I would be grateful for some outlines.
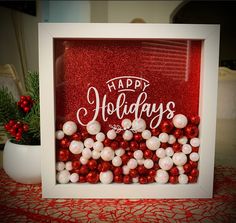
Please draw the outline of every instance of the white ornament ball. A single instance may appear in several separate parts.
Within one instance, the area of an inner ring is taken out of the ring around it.
[[[185,115],[181,114],[178,114],[174,116],[172,121],[175,127],[178,128],[182,129],[182,128],[186,127],[186,126],[188,122],[187,117]]]
[[[101,153],[99,151],[93,150],[92,153],[92,158],[96,160],[100,158],[101,157]]]
[[[144,119],[138,118],[140,119],[134,119],[132,123],[132,129],[135,131],[139,132],[143,132],[146,128],[146,123]]]
[[[133,137],[133,133],[129,130],[125,130],[125,132],[123,134],[123,139],[127,141],[130,141]]]
[[[134,183],[138,183],[139,181],[139,177],[134,177],[136,178],[132,178],[132,182]]]
[[[80,141],[73,140],[70,144],[69,149],[71,153],[75,154],[79,154],[83,151],[84,147],[84,144]]]
[[[122,165],[122,161],[120,156],[115,156],[112,160],[112,162],[113,166],[117,167]]]
[[[190,141],[191,146],[195,147],[199,147],[200,145],[200,139],[198,138],[192,138]]]
[[[179,137],[178,142],[183,145],[187,143],[188,141],[187,137],[185,136],[184,136],[180,138]]]
[[[173,156],[174,152],[173,148],[171,147],[167,147],[165,150],[166,155],[170,157]]]
[[[158,163],[161,169],[164,170],[170,170],[172,168],[173,164],[173,160],[169,157],[163,157],[165,158],[160,158],[159,161],[159,163]]]
[[[56,169],[57,171],[61,171],[65,169],[65,163],[60,161],[61,162],[57,162],[56,165]]]
[[[123,165],[125,166],[122,166],[123,173],[124,175],[128,175],[130,170],[130,169],[127,165]]]
[[[70,180],[70,174],[68,170],[63,170],[57,173],[57,179],[58,183],[63,184],[67,184]]]
[[[74,168],[72,166],[72,162],[70,161],[69,161],[67,163],[66,161],[65,168],[66,170],[70,171]]]
[[[143,158],[143,154],[142,150],[136,150],[133,154],[134,158],[137,160],[139,160]]]
[[[121,155],[125,154],[125,150],[122,148],[118,148],[120,149],[115,150],[115,155],[118,156],[123,156]]]
[[[158,169],[155,177],[155,181],[158,183],[163,184],[167,183],[169,179],[169,175],[167,171],[160,169],[159,170]]]
[[[83,156],[80,157],[80,162],[82,165],[86,165],[88,163],[88,159]]]
[[[151,138],[152,134],[151,136],[151,131],[147,130],[144,130],[141,135],[142,135],[142,138],[147,140],[147,139]]]
[[[64,132],[61,130],[57,130],[59,131],[56,131],[55,135],[56,139],[61,140],[63,137],[64,139]]]
[[[194,152],[192,153],[191,153],[189,157],[190,159],[191,160],[195,162],[199,160],[199,154],[195,152]]]
[[[146,145],[148,149],[153,150],[157,150],[160,146],[160,141],[157,137],[153,136],[149,139],[147,140],[146,141]]]
[[[181,174],[178,176],[178,180],[180,184],[187,184],[188,182],[188,176],[185,174]]]
[[[154,165],[154,164],[153,160],[150,159],[146,159],[144,162],[144,167],[148,169],[151,169]]]
[[[143,165],[145,160],[144,159],[141,159],[137,160],[138,165]]]
[[[101,152],[101,158],[105,161],[111,161],[114,157],[115,154],[111,147],[104,147],[104,148]]]
[[[156,156],[159,158],[164,158],[166,155],[166,153],[164,149],[162,148],[158,148],[156,151]]]
[[[115,139],[117,135],[114,129],[112,129],[108,131],[107,134],[107,138],[111,140],[114,140]]]
[[[170,144],[174,144],[176,142],[176,138],[172,135],[169,135],[168,143]]]
[[[70,181],[73,183],[75,183],[79,181],[79,175],[76,173],[72,173],[70,176]]]
[[[185,172],[183,166],[177,166],[179,173],[179,174],[183,174]]]
[[[77,130],[77,126],[75,122],[71,121],[68,121],[63,124],[63,129],[62,127],[64,134],[65,134],[69,136],[73,135]]]
[[[103,143],[99,141],[97,141],[93,144],[93,148],[94,150],[99,152],[102,151],[102,150],[104,147]]]
[[[85,159],[90,159],[92,156],[92,151],[88,148],[84,148],[82,152],[82,157],[87,158]]]
[[[96,134],[96,140],[101,142],[105,140],[105,136],[106,137],[104,133],[100,132]]]
[[[125,120],[122,120],[121,126],[122,126],[124,130],[130,129],[132,125],[132,124],[131,120],[127,119],[123,119]]]
[[[87,131],[90,135],[95,135],[99,133],[101,129],[101,126],[99,122],[97,121],[90,121],[87,125],[86,127]]]
[[[174,154],[172,158],[175,165],[179,166],[183,166],[187,161],[187,156],[182,152],[178,152]]]
[[[90,149],[91,148],[92,148],[94,144],[94,140],[92,138],[88,138],[84,140],[84,145],[85,147]]]
[[[99,178],[101,182],[101,183],[106,184],[110,184],[113,180],[113,175],[112,171],[104,171],[106,172],[101,172],[99,176]]]
[[[184,144],[182,147],[182,152],[185,154],[190,154],[192,152],[192,148],[191,145],[187,144]]]
[[[128,161],[127,165],[129,168],[130,169],[135,169],[138,165],[137,160],[133,158],[132,158]]]
[[[167,143],[169,139],[169,135],[166,133],[161,133],[160,132],[159,137],[160,142],[165,143]]]

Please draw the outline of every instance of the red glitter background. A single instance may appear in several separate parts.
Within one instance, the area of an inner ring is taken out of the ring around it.
[[[54,60],[56,103],[56,113],[57,123],[62,123],[69,120],[77,121],[76,113],[79,108],[84,107],[88,110],[88,115],[81,120],[86,123],[92,119],[94,114],[94,105],[89,105],[87,101],[87,91],[90,86],[94,86],[98,89],[100,98],[100,107],[104,95],[107,94],[107,101],[116,104],[117,97],[120,93],[116,91],[109,92],[106,82],[113,78],[121,76],[131,76],[142,77],[150,82],[150,86],[145,89],[148,95],[146,102],[151,104],[156,103],[158,108],[159,103],[163,103],[165,110],[166,102],[175,101],[175,114],[181,113],[187,115],[194,114],[198,114],[199,100],[201,48],[201,40],[135,40],[73,39],[54,39]],[[97,119],[101,123],[103,131],[109,130],[109,124],[120,124],[122,121],[117,118],[115,113],[109,117],[107,122],[102,121],[101,110]],[[125,92],[127,97],[126,100],[128,105],[136,102],[138,96],[142,90],[138,89],[134,92]],[[123,117],[133,120],[134,114]],[[148,123],[153,116],[149,118],[142,116]]]

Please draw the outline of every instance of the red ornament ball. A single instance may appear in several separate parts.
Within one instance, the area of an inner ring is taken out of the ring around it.
[[[169,120],[165,120],[161,123],[160,127],[162,132],[169,133],[171,132],[174,126],[173,123]]]
[[[127,175],[126,174],[123,178],[123,182],[124,184],[128,184],[132,183],[132,179],[131,176]]]
[[[113,171],[113,174],[116,176],[124,174],[123,173],[122,167],[115,167]]]
[[[153,156],[153,152],[151,150],[147,149],[146,149],[143,154],[144,158],[147,159],[151,159]]]
[[[135,141],[140,142],[142,139],[142,137],[140,133],[135,133],[133,137]]]
[[[176,136],[174,137],[178,139],[182,137],[183,137],[183,130],[181,129],[175,129],[173,133],[173,135]]]
[[[173,175],[169,177],[169,182],[172,184],[174,184],[178,183],[178,177],[177,176],[173,176]]]
[[[94,184],[96,184],[99,180],[99,174],[94,171],[92,171],[88,173],[86,177],[87,182]]]
[[[197,128],[195,125],[190,124],[186,126],[184,130],[185,134],[187,137],[188,138],[193,138],[198,136],[199,132],[198,126]]]
[[[139,179],[139,183],[142,184],[147,184],[148,182],[148,181],[147,177],[144,176],[140,176]]]
[[[175,176],[179,175],[179,171],[177,167],[172,167],[170,170],[170,174],[173,176]]]
[[[89,171],[88,167],[86,166],[88,165],[82,165],[80,168],[79,174],[80,173],[82,175],[87,175]]]
[[[93,159],[90,159],[87,164],[87,165],[90,170],[95,170],[97,167],[97,161]]]
[[[151,130],[152,136],[158,136],[160,134],[160,130],[158,128],[154,128],[152,129]]]
[[[115,175],[114,178],[114,182],[117,183],[122,183],[123,181],[123,176],[121,175]]]
[[[129,174],[132,178],[136,178],[138,176],[138,172],[137,169],[131,169],[129,173]]]
[[[124,141],[120,141],[120,147],[124,149],[128,148],[129,147],[129,143],[128,142],[123,140]]]
[[[135,141],[131,141],[130,144],[130,150],[133,151],[137,150],[139,148],[139,144]]]
[[[200,121],[200,117],[197,115],[191,115],[189,118],[190,123],[195,125],[199,125]]]
[[[114,142],[111,142],[110,146],[113,150],[117,150],[119,147],[119,143],[116,141],[112,141]]]
[[[81,164],[80,163],[78,160],[74,160],[73,162],[72,160],[72,167],[74,170],[79,169]]]
[[[191,167],[190,163],[186,163],[183,167],[185,173],[189,173],[192,169],[192,165]]]

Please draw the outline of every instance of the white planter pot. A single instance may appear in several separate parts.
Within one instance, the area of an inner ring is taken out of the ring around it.
[[[3,168],[5,171],[9,176],[11,178],[17,182],[25,184],[37,184],[41,182],[41,146],[29,145],[22,145],[11,143],[9,139],[5,145],[3,153]]]

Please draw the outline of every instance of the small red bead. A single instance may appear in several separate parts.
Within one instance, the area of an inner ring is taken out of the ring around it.
[[[95,170],[97,167],[97,161],[93,159],[90,159],[87,164],[87,165],[90,170]]]
[[[121,156],[123,166],[124,164],[125,166],[128,162],[130,158],[130,156],[126,154],[125,154]]]
[[[88,174],[89,170],[87,166],[86,165],[82,165],[80,168],[79,174],[80,173],[82,175],[84,175]]]
[[[179,171],[177,167],[172,167],[170,170],[170,174],[174,176],[175,176],[179,175]]]
[[[173,133],[173,135],[176,136],[174,137],[178,139],[182,137],[183,137],[183,130],[181,129],[175,129]]]
[[[146,144],[145,142],[141,142],[139,145],[139,149],[143,151],[145,151],[147,149]]]
[[[102,162],[101,166],[102,164],[101,171],[101,172],[105,172],[111,169],[111,163],[107,162],[109,161],[106,161]]]
[[[94,171],[92,171],[88,173],[86,177],[87,182],[94,184],[98,182],[99,180],[99,175]]]
[[[133,152],[132,151],[128,151],[127,154],[131,159],[133,156]]]
[[[106,138],[103,143],[105,147],[106,146],[110,146],[111,144],[111,140],[107,138]]]
[[[112,141],[114,142],[111,142],[110,146],[113,150],[117,150],[119,147],[119,143],[116,141]]]
[[[185,172],[185,173],[189,173],[192,169],[192,166],[188,163],[186,163],[183,167],[183,168]]]
[[[143,154],[144,158],[147,159],[151,159],[153,156],[153,152],[151,150],[147,149],[146,149]]]
[[[193,138],[198,136],[199,130],[195,125],[190,124],[186,126],[184,130],[185,134],[187,137],[188,138]]]
[[[147,176],[147,179],[148,183],[153,183],[155,181],[155,177],[153,176],[149,176],[151,175]]]
[[[191,160],[190,159],[189,163],[192,167],[193,168],[197,168],[198,164],[198,162],[195,162]]]
[[[24,132],[27,132],[29,130],[29,126],[26,124],[24,124],[23,127]]]
[[[191,183],[195,183],[197,179],[197,178],[191,175],[189,175],[188,178],[188,182]]]
[[[60,146],[63,148],[68,148],[70,143],[68,139],[66,138],[62,138],[64,139],[60,140]]]
[[[173,127],[174,127],[172,122],[169,120],[164,120],[166,121],[162,121],[161,125],[160,123],[160,128],[162,132],[169,133],[172,131]]]
[[[123,183],[128,184],[132,183],[132,179],[131,176],[127,175],[126,174],[123,178]]]
[[[138,176],[138,172],[137,169],[131,169],[129,173],[129,175],[133,178],[134,178]]]
[[[123,140],[123,141],[120,142],[120,147],[124,149],[128,148],[129,144],[128,142]]]
[[[74,170],[81,168],[80,167],[80,162],[78,160],[74,160],[73,162],[72,160],[72,166]]]
[[[195,168],[193,169],[192,170],[190,174],[192,175],[190,176],[197,177],[199,174],[199,170]]]
[[[140,142],[142,139],[142,137],[140,133],[135,133],[133,137],[135,141]]]
[[[65,149],[60,149],[58,152],[58,159],[59,161],[63,161],[64,162],[68,160],[69,156],[69,150]]]
[[[83,131],[81,134],[82,141],[83,140],[84,140],[88,138],[89,137],[89,133],[87,131]]]
[[[123,176],[121,175],[115,175],[114,178],[114,182],[118,183],[122,183],[123,181]]]
[[[153,169],[149,170],[149,171],[148,175],[154,177],[156,176],[156,170]]]
[[[122,167],[115,167],[113,171],[113,172],[115,176],[120,175],[122,175],[123,172]]]
[[[189,117],[189,119],[190,123],[195,125],[199,125],[200,121],[200,117],[197,115],[193,115]]]
[[[172,146],[173,149],[175,153],[178,152],[180,152],[182,147],[179,143],[175,142]]]
[[[154,154],[152,157],[152,160],[155,162],[157,162],[159,159],[155,153]]]
[[[130,150],[133,151],[137,150],[139,148],[139,144],[135,141],[131,141],[130,144]]]
[[[160,130],[158,128],[154,128],[152,129],[151,130],[152,136],[158,136],[160,134]]]
[[[176,176],[170,176],[169,178],[169,182],[172,184],[174,184],[178,183],[178,177]]]
[[[139,183],[142,184],[147,184],[148,182],[148,181],[147,177],[144,176],[140,176],[139,179]]]

